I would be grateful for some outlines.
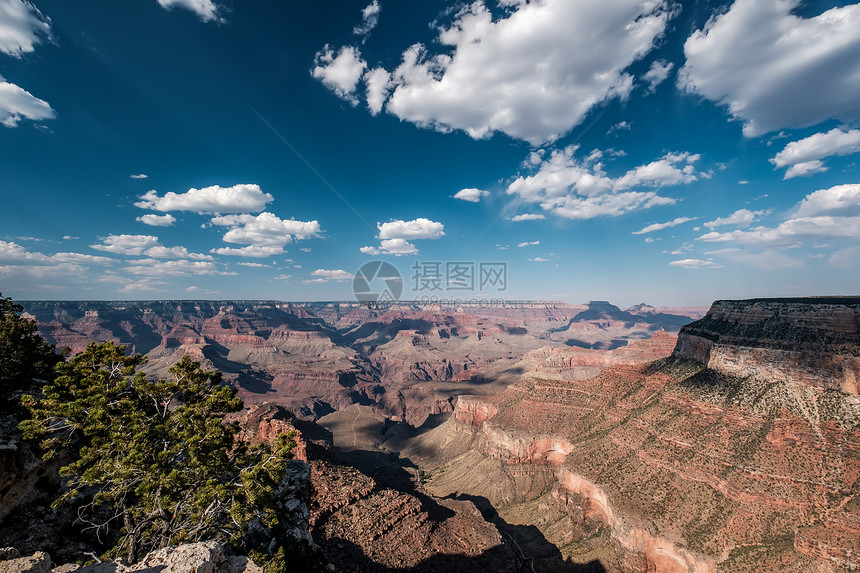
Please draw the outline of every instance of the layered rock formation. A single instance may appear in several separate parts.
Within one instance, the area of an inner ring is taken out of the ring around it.
[[[604,318],[607,303],[574,306],[561,303],[519,302],[496,304],[438,304],[398,303],[380,310],[353,303],[286,303],[267,301],[154,301],[146,302],[28,302],[23,305],[48,341],[80,352],[88,342],[109,340],[128,345],[132,351],[148,354],[147,372],[160,377],[183,355],[190,355],[208,368],[220,370],[246,403],[275,402],[306,418],[317,418],[355,404],[370,405],[382,414],[419,426],[431,415],[452,410],[455,396],[476,392],[473,381],[480,379],[482,386],[495,381],[492,374],[518,362],[528,352],[550,344],[560,346],[570,340],[570,328],[588,330],[589,344],[616,346],[643,337],[664,326],[670,329],[689,321],[689,317],[664,313],[641,305],[628,312],[617,310],[610,321]],[[493,393],[503,390],[505,381],[493,387]]]
[[[278,433],[291,433],[297,443],[296,454],[310,464],[310,483],[313,489],[308,515],[304,518],[315,541],[333,564],[346,571],[358,569],[366,572],[400,570],[419,572],[440,570],[465,573],[480,569],[491,571],[516,571],[518,562],[510,546],[506,545],[496,528],[485,520],[470,501],[436,500],[414,489],[414,485],[402,466],[393,461],[384,470],[389,482],[398,484],[399,488],[384,485],[355,468],[346,465],[336,457],[330,433],[313,423],[297,419],[286,410],[273,404],[255,405],[238,417],[242,438],[251,441],[272,441]],[[390,479],[397,472],[404,474],[405,479]]]
[[[715,302],[706,317],[683,328],[681,340],[675,352],[676,356],[696,360],[719,372],[740,377],[752,376],[770,380],[801,382],[819,389],[837,389],[856,395],[860,390],[860,298],[838,298],[778,299],[760,299]]]
[[[582,563],[598,559],[607,570],[645,572],[775,571],[784,572],[833,571],[860,568],[860,399],[828,379],[838,379],[838,370],[799,370],[807,374],[794,380],[795,362],[786,367],[786,353],[823,350],[822,364],[841,364],[856,355],[856,315],[821,302],[741,302],[734,306],[721,302],[702,320],[681,331],[673,357],[650,363],[629,364],[623,359],[585,380],[577,369],[611,361],[608,354],[565,356],[554,349],[529,354],[521,365],[527,371],[518,382],[496,397],[460,397],[451,420],[410,440],[390,442],[431,474],[427,489],[438,496],[466,494],[486,498],[508,523],[536,525],[567,557]],[[726,360],[713,361],[714,348],[720,357],[731,351],[756,358],[756,370],[725,368]],[[668,345],[658,340],[655,346],[668,355]],[[763,324],[752,321],[756,309]]]

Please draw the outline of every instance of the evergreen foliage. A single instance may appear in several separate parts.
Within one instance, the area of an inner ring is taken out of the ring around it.
[[[55,504],[72,503],[78,508],[79,520],[115,544],[105,557],[124,556],[131,562],[165,545],[212,539],[228,540],[237,548],[260,555],[277,553],[277,543],[270,547],[256,547],[247,532],[250,521],[270,531],[279,531],[277,492],[293,447],[292,436],[282,435],[274,445],[251,446],[234,439],[238,425],[224,422],[225,415],[241,410],[242,404],[235,391],[220,384],[221,373],[205,371],[187,356],[170,368],[171,379],[152,381],[137,369],[147,360],[141,355],[125,355],[125,347],[111,343],[91,343],[84,352],[57,366],[57,379],[45,386],[41,396],[25,396],[23,401],[32,416],[20,425],[26,437],[39,439],[48,459],[62,447],[80,449],[72,462],[60,469],[67,486]]]
[[[21,316],[22,307],[0,293],[0,413],[7,410],[18,392],[32,388],[34,379],[49,380],[53,378],[54,366],[64,358],[55,352],[55,347],[47,342],[38,334],[35,322]]]

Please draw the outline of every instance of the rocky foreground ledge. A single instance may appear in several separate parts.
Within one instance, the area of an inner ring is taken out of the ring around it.
[[[0,573],[148,573],[152,572],[167,573],[263,573],[263,569],[245,556],[237,556],[229,555],[224,544],[214,541],[208,541],[174,547],[168,547],[152,552],[134,565],[128,565],[120,561],[105,562],[84,566],[73,564],[54,566],[49,553],[37,552],[30,556],[20,556],[17,550],[10,548],[0,549]]]
[[[851,394],[860,394],[860,297],[822,297],[818,298],[729,300],[716,301],[705,317],[682,328],[674,355],[706,364],[711,369],[728,375],[773,380],[799,382],[820,389],[838,389]]]

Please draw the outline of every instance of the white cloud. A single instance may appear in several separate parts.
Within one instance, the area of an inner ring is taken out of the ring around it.
[[[34,96],[29,92],[16,85],[6,81],[0,75],[0,124],[9,127],[16,127],[22,118],[29,119],[35,121],[55,118],[55,112],[48,103]],[[0,25],[0,32],[2,32],[2,25]]]
[[[540,240],[535,240],[537,241],[523,242],[520,243],[516,246],[521,248],[531,246],[536,246],[540,244]]]
[[[511,218],[511,221],[518,222],[522,221],[537,220],[542,220],[546,218],[544,214],[533,214],[527,213],[523,214],[517,215]]]
[[[803,139],[788,143],[785,148],[770,160],[777,168],[789,167],[783,179],[809,175],[827,170],[821,160],[831,156],[843,156],[860,152],[860,130],[844,130],[837,127],[825,133],[818,133]]]
[[[630,131],[632,128],[631,124],[625,120],[615,124],[608,129],[607,136],[618,131]]]
[[[799,246],[806,242],[820,242],[824,240],[841,238],[860,239],[860,184],[849,184],[816,191],[810,194],[799,203],[786,220],[775,227],[760,226],[745,230],[737,230],[725,233],[711,231],[697,239],[708,242],[734,242],[765,247],[779,247],[783,248]]]
[[[219,14],[219,7],[211,0],[157,0],[162,7],[169,10],[175,7],[181,7],[195,12],[203,22],[223,22],[224,20]]]
[[[32,52],[43,37],[50,37],[50,19],[44,17],[34,5],[29,2],[21,0],[0,0],[0,52],[16,57],[20,57],[26,53]]]
[[[118,235],[109,235],[103,239],[101,244],[94,244],[89,246],[97,250],[119,254],[130,255],[141,255],[145,249],[159,245],[159,241],[157,237],[148,235],[137,235],[122,234]]]
[[[669,153],[660,159],[629,171],[615,182],[614,189],[621,190],[639,186],[647,186],[656,187],[695,182],[698,178],[693,164],[701,158],[699,154],[681,153]]]
[[[810,194],[801,201],[794,214],[799,217],[813,217],[823,215],[830,215],[846,217],[855,217],[860,216],[860,184],[846,184],[832,187],[828,189],[818,190]]]
[[[212,275],[231,275],[236,273],[219,271],[213,262],[203,261],[177,260],[162,261],[155,259],[144,259],[129,262],[131,263],[125,270],[130,273],[137,275],[158,276],[162,277],[171,276]]]
[[[860,217],[840,217],[822,216],[820,217],[801,217],[789,219],[774,228],[759,226],[746,231],[738,230],[725,233],[709,232],[697,239],[708,242],[736,242],[755,245],[789,247],[798,246],[805,241],[833,238],[860,238]]]
[[[372,115],[376,115],[380,113],[392,87],[391,78],[391,74],[383,68],[377,67],[367,72],[364,76],[364,81],[366,85],[366,95],[367,105]]]
[[[223,237],[224,242],[252,245],[275,246],[282,246],[291,242],[295,239],[299,240],[318,236],[321,231],[318,221],[300,221],[293,219],[284,220],[269,212],[263,212],[256,216],[248,214],[217,216],[210,221],[214,225],[231,227]]]
[[[592,5],[564,0],[547,0],[543,2],[517,2],[512,14],[494,21],[489,10],[481,0],[470,5],[449,28],[440,29],[438,40],[444,46],[452,46],[453,54],[430,55],[424,46],[416,44],[404,52],[403,61],[393,74],[397,84],[386,109],[402,119],[441,130],[462,129],[475,138],[487,137],[497,130],[534,144],[554,140],[578,124],[595,105],[613,98],[626,98],[632,88],[632,77],[624,71],[631,63],[650,51],[656,39],[661,36],[671,15],[663,1],[609,0],[596,9]]]
[[[539,204],[544,210],[570,219],[588,219],[603,216],[617,216],[631,211],[675,203],[674,199],[661,196],[655,192],[625,191],[633,187],[658,187],[690,183],[708,175],[696,171],[693,164],[700,159],[699,155],[687,153],[669,153],[658,160],[631,170],[616,179],[607,175],[600,160],[604,154],[597,149],[583,159],[574,156],[578,146],[569,146],[562,150],[554,150],[548,158],[540,159],[535,163],[533,153],[529,165],[538,169],[533,175],[519,177],[508,186],[507,193],[527,202]]]
[[[285,252],[282,246],[269,246],[250,245],[240,248],[225,247],[212,249],[210,252],[222,255],[233,256],[251,257],[256,258],[265,258],[270,256],[282,254]]]
[[[455,193],[454,198],[476,203],[483,197],[489,196],[491,192],[475,188],[465,188]]]
[[[731,225],[743,228],[748,227],[758,221],[759,217],[769,214],[770,210],[751,211],[747,209],[741,209],[736,211],[727,217],[720,217],[712,221],[702,224],[710,229],[719,226]]]
[[[649,233],[667,228],[676,226],[697,219],[697,217],[689,218],[691,217],[680,217],[664,223],[657,223],[649,225],[638,231],[631,233],[636,235]]]
[[[374,29],[378,23],[381,6],[377,0],[374,0],[362,10],[362,23],[353,29],[353,33],[357,35],[366,37]]]
[[[339,281],[352,280],[354,277],[353,273],[350,273],[341,269],[330,270],[322,269],[317,269],[310,274],[313,276],[319,277],[326,281]]]
[[[366,246],[359,249],[362,253],[375,256],[381,254],[397,256],[415,255],[419,252],[415,245],[402,238],[394,238],[392,239],[385,239],[381,241],[379,248],[371,246]]]
[[[166,284],[161,281],[156,281],[150,278],[145,278],[135,281],[129,282],[117,291],[122,293],[142,291],[151,292],[167,292],[166,289],[158,288],[158,285]]]
[[[339,96],[353,105],[357,105],[358,100],[355,94],[356,88],[367,66],[366,62],[361,58],[359,49],[349,46],[342,47],[336,57],[330,46],[326,45],[315,57],[314,67],[311,71],[312,76],[320,81]]]
[[[646,91],[649,93],[654,93],[658,85],[666,80],[674,67],[673,63],[662,60],[655,60],[652,64],[648,71],[644,74],[643,78],[648,84]]]
[[[224,255],[262,258],[285,253],[283,247],[293,241],[319,236],[321,229],[317,221],[300,221],[293,219],[284,220],[269,212],[265,212],[255,216],[249,214],[217,216],[211,220],[212,225],[230,227],[223,237],[224,241],[228,243],[247,245],[240,248],[225,247],[210,250],[211,252]]]
[[[534,258],[528,259],[528,261],[535,262],[548,262],[550,259],[540,257],[536,257]]]
[[[826,168],[821,160],[814,160],[812,161],[802,162],[790,166],[784,176],[785,180],[797,177],[806,177],[817,173],[821,173],[827,171],[827,166]]]
[[[141,201],[134,203],[136,207],[164,212],[171,211],[190,211],[203,214],[228,213],[243,213],[258,212],[266,209],[266,204],[274,200],[271,194],[262,192],[258,184],[239,184],[231,187],[211,186],[200,189],[192,188],[181,194],[170,192],[166,193],[163,197],[159,197],[156,191],[152,190],[140,197]]]
[[[140,173],[138,174],[134,174],[130,175],[130,178],[133,179],[147,179],[148,177],[148,175],[146,174]]]
[[[860,4],[834,8],[812,18],[805,19],[793,14],[801,0],[736,0],[729,11],[712,18],[704,29],[693,33],[684,44],[686,63],[679,73],[679,86],[728,107],[729,114],[744,122],[744,134],[751,137],[786,128],[808,127],[832,118],[850,122],[860,119],[860,20]]]
[[[136,218],[136,220],[147,225],[164,227],[171,226],[176,221],[175,217],[169,214],[161,215],[147,214]]]
[[[696,259],[692,258],[672,261],[668,265],[675,267],[692,270],[697,270],[704,267],[719,268],[722,266],[710,259],[706,260]]]
[[[187,248],[183,246],[167,247],[160,245],[147,248],[142,254],[148,257],[159,259],[163,258],[182,259],[207,260],[212,260],[212,256],[204,254],[189,252]]]
[[[14,242],[9,242],[0,240],[0,261],[7,262],[24,263],[34,265],[81,264],[88,264],[109,265],[115,263],[117,260],[107,257],[69,252],[61,252],[49,255],[39,252],[35,252],[29,251],[24,247]]]
[[[240,266],[248,267],[253,268],[268,268],[271,266],[269,265],[260,263],[250,262],[238,262],[237,265]]]
[[[606,0],[598,8],[587,3],[553,0],[538,2],[502,1],[511,10],[495,20],[483,0],[477,0],[462,10],[449,27],[437,27],[437,42],[447,51],[433,54],[424,44],[415,44],[404,51],[400,65],[390,73],[390,81],[383,83],[382,73],[375,73],[372,83],[367,77],[369,108],[380,111],[388,90],[394,88],[384,109],[401,119],[440,131],[463,130],[474,138],[486,138],[498,131],[534,144],[554,140],[579,124],[593,107],[614,98],[625,99],[633,89],[633,79],[625,69],[650,51],[673,14],[668,0]],[[327,46],[318,55],[313,74],[347,101],[355,101],[354,90],[365,65],[356,47],[344,46],[335,59],[333,50]]]
[[[445,235],[444,230],[444,224],[424,218],[418,218],[410,221],[394,220],[384,223],[376,223],[379,230],[378,239],[437,239]]]

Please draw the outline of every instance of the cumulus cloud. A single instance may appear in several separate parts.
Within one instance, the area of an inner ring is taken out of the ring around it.
[[[321,229],[318,221],[300,221],[293,219],[284,220],[269,212],[263,212],[256,216],[248,214],[218,216],[211,220],[212,225],[230,227],[222,239],[228,243],[246,245],[245,247],[237,248],[226,247],[211,250],[217,254],[257,257],[264,257],[284,253],[283,247],[293,241],[319,236]]]
[[[736,0],[728,11],[711,19],[703,29],[692,34],[685,43],[686,63],[679,73],[679,86],[727,107],[732,117],[744,122],[744,135],[751,137],[786,128],[808,127],[832,118],[850,122],[860,119],[860,27],[860,4],[833,8],[813,18],[803,18],[791,13],[800,5],[800,0]]]
[[[343,46],[336,55],[330,46],[326,45],[315,57],[314,67],[311,71],[312,76],[320,81],[339,96],[353,105],[357,105],[358,99],[355,95],[356,88],[368,64],[362,59],[358,49],[351,46]]]
[[[701,236],[697,239],[708,242],[732,242],[767,247],[796,247],[808,242],[845,238],[856,239],[860,238],[860,184],[849,184],[816,191],[802,200],[785,221],[774,227],[763,226],[723,233],[712,231]]]
[[[375,256],[380,254],[397,256],[416,255],[419,251],[415,245],[402,238],[382,240],[379,247],[367,246],[359,248],[361,253]]]
[[[719,226],[731,225],[742,228],[748,227],[758,221],[759,217],[769,214],[769,210],[752,211],[747,209],[741,209],[736,211],[727,217],[720,217],[712,221],[705,222],[704,226],[710,229]]]
[[[483,197],[489,196],[491,192],[475,188],[465,188],[455,193],[454,198],[476,203]]]
[[[533,258],[527,260],[529,261],[534,262],[548,262],[550,259],[545,258],[541,257],[537,257]]]
[[[409,241],[420,239],[437,239],[445,235],[443,223],[432,221],[426,218],[418,218],[410,221],[394,220],[384,223],[376,223],[379,230],[377,238],[381,240],[379,247],[370,246],[360,247],[360,252],[371,255],[378,255],[382,254],[398,256],[413,255],[419,252],[416,246]]]
[[[222,255],[260,258],[264,258],[285,253],[283,246],[271,246],[249,245],[247,246],[238,248],[230,247],[215,248],[210,251],[213,253]]]
[[[519,243],[517,246],[521,248],[529,246],[536,246],[540,244],[540,240],[535,240],[537,241],[523,242]]]
[[[190,252],[185,246],[166,247],[161,245],[156,245],[145,250],[142,254],[148,257],[159,259],[182,259],[205,260],[212,260],[212,256],[206,254]]]
[[[169,214],[161,215],[147,214],[136,218],[136,220],[147,225],[164,227],[171,226],[176,221],[175,217]]]
[[[141,255],[145,249],[159,245],[159,241],[157,237],[149,235],[141,235],[121,234],[119,235],[109,235],[102,239],[102,243],[90,245],[90,248],[111,253],[129,255]]]
[[[225,20],[219,14],[219,6],[215,4],[212,0],[157,0],[159,4],[165,9],[170,10],[175,7],[179,7],[190,10],[196,13],[203,22],[222,22]]]
[[[130,177],[132,179],[147,179],[148,177],[148,175],[146,174],[141,173],[137,174],[131,174]]]
[[[675,267],[691,270],[696,270],[707,267],[714,268],[721,268],[722,265],[715,263],[712,259],[704,260],[692,258],[672,261],[668,265]]]
[[[617,191],[639,186],[646,186],[655,187],[691,183],[698,179],[697,173],[693,164],[701,158],[699,154],[682,153],[670,153],[658,160],[636,168],[628,172],[616,181],[614,187]]]
[[[32,52],[43,37],[51,37],[50,20],[41,14],[37,8],[28,1],[20,0],[0,0],[0,52],[16,57],[20,57],[26,53]]]
[[[652,64],[648,71],[644,74],[643,78],[648,84],[646,91],[649,93],[654,93],[657,86],[666,80],[674,67],[674,64],[663,60],[655,60]]]
[[[377,67],[367,72],[364,76],[364,80],[366,87],[366,96],[367,106],[373,116],[380,113],[392,87],[391,78],[391,74],[383,68]]]
[[[813,217],[827,215],[846,217],[860,217],[860,184],[846,184],[832,187],[828,189],[818,190],[808,195],[798,205],[794,215],[798,217]]]
[[[107,257],[99,256],[70,252],[61,252],[50,255],[39,252],[28,251],[26,248],[14,242],[9,242],[0,240],[0,261],[8,263],[10,262],[37,265],[54,265],[62,263],[75,264],[87,264],[108,265],[113,264],[117,260]]]
[[[377,114],[390,91],[385,109],[399,118],[426,127],[443,131],[462,130],[474,138],[486,138],[499,131],[534,144],[555,140],[581,122],[593,107],[613,98],[626,99],[633,87],[633,79],[625,69],[650,51],[673,14],[669,1],[608,0],[596,8],[586,3],[555,0],[536,2],[502,2],[511,9],[495,19],[483,0],[477,0],[462,10],[450,26],[437,27],[437,41],[445,52],[434,53],[424,44],[416,43],[403,52],[401,63],[385,77],[379,72],[367,79],[369,108]],[[328,45],[319,54],[313,74],[346,100],[355,101],[353,92],[366,65],[356,47],[344,46],[336,56]],[[339,73],[335,75],[328,71],[333,66]]]
[[[191,188],[187,192],[179,194],[170,191],[160,198],[155,190],[148,191],[134,205],[139,208],[165,212],[170,211],[190,211],[202,214],[247,213],[262,211],[266,208],[266,204],[274,200],[271,194],[262,192],[258,184],[239,184],[231,187],[223,187],[215,185],[200,189]]]
[[[34,96],[31,93],[16,85],[7,81],[0,75],[0,124],[9,127],[16,127],[23,117],[34,121],[55,118],[55,112],[48,103]],[[0,26],[0,32],[2,32],[2,26]]]
[[[110,235],[102,239],[102,243],[89,246],[94,249],[117,254],[138,256],[143,255],[152,259],[182,259],[211,260],[212,256],[204,254],[191,252],[184,246],[167,247],[161,244],[157,237],[149,235],[138,235],[122,234],[120,235]]]
[[[376,223],[379,230],[378,239],[393,239],[400,238],[409,240],[418,239],[437,239],[444,235],[444,224],[432,221],[426,218],[418,218],[410,221],[395,220],[384,223]]]
[[[322,269],[317,269],[311,273],[311,275],[317,277],[323,281],[340,281],[351,280],[355,277],[353,274],[341,269],[330,270]]]
[[[135,275],[155,276],[159,277],[178,276],[205,275],[234,275],[235,273],[220,271],[213,262],[203,261],[177,260],[171,260],[165,261],[154,259],[141,259],[143,260],[130,261],[130,265],[124,269],[128,272]]]
[[[785,148],[770,160],[777,168],[789,167],[784,176],[786,180],[794,177],[805,176],[828,170],[821,160],[833,156],[843,156],[860,152],[860,130],[847,130],[835,128],[825,133],[818,133],[803,139],[788,143]]]
[[[353,29],[353,33],[366,38],[378,23],[381,6],[378,0],[374,0],[362,10],[362,23]]]
[[[621,131],[630,131],[632,128],[631,124],[625,120],[620,122],[619,122],[610,127],[607,131],[607,135]]]
[[[543,214],[535,214],[527,213],[523,214],[517,215],[511,218],[511,221],[518,222],[522,221],[537,220],[542,220],[546,218]]]
[[[708,175],[696,171],[694,165],[700,158],[698,154],[682,153],[669,153],[658,160],[635,168],[616,178],[608,177],[600,160],[603,155],[598,149],[584,158],[575,157],[577,146],[569,146],[561,150],[555,150],[546,158],[538,157],[536,162],[531,159],[528,163],[537,172],[528,176],[520,176],[508,186],[507,193],[527,202],[539,204],[544,210],[569,219],[588,219],[603,216],[615,216],[636,210],[675,203],[674,199],[661,196],[653,191],[626,191],[634,187],[649,187],[653,188],[690,183]]]
[[[673,227],[697,219],[697,217],[689,218],[691,217],[680,217],[671,221],[660,223],[651,224],[638,231],[631,233],[636,235],[649,233],[665,229],[666,228]]]

